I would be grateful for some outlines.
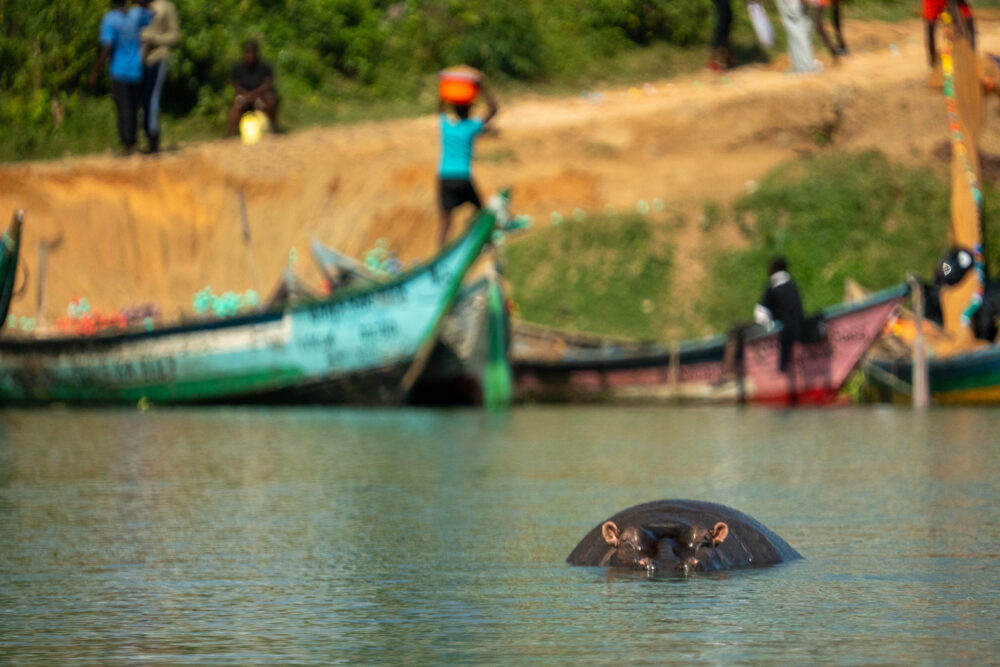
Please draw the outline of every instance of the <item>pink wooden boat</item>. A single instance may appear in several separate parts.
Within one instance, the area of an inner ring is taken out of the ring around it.
[[[795,343],[788,372],[779,371],[780,338],[778,329],[766,330],[754,325],[737,337],[717,336],[668,344],[639,343],[565,332],[521,322],[514,324],[511,355],[515,379],[515,399],[524,402],[680,402],[794,404],[823,404],[835,401],[846,379],[882,331],[887,320],[899,309],[908,289],[903,285],[870,295],[858,302],[830,307],[822,312],[826,335],[819,342]]]

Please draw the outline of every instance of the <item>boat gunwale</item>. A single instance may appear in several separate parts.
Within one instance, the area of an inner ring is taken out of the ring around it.
[[[624,369],[657,364],[670,364],[675,352],[680,363],[697,363],[710,354],[713,361],[721,353],[728,336],[723,333],[703,338],[678,341],[675,349],[668,343],[646,345],[652,349],[629,351],[617,356],[608,355],[602,358],[563,358],[551,360],[512,360],[517,371],[556,370],[577,371],[581,370]],[[879,306],[895,299],[902,299],[910,290],[905,283],[873,293],[858,301],[826,307],[820,311],[825,319],[839,318]],[[780,322],[768,329],[756,324],[749,328],[750,333],[743,339],[747,343],[778,335],[783,328]]]
[[[287,307],[280,310],[270,310],[224,319],[213,319],[191,322],[183,322],[148,331],[124,331],[101,333],[91,336],[60,335],[41,338],[0,338],[0,351],[12,353],[23,353],[46,352],[52,349],[65,350],[72,348],[109,347],[139,341],[153,340],[163,337],[263,325],[279,321],[286,316],[345,303],[357,297],[373,295],[396,288],[405,283],[417,279],[450,256],[460,245],[477,232],[482,233],[495,224],[495,213],[484,207],[470,222],[465,232],[438,252],[434,259],[398,275],[388,282],[352,287],[333,294],[327,298]]]

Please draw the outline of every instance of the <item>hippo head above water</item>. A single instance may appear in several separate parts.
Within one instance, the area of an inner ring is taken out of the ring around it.
[[[712,569],[714,549],[724,542],[729,532],[728,526],[723,521],[716,522],[711,530],[700,524],[687,525],[682,523],[630,525],[620,528],[613,520],[603,522],[600,533],[610,549],[602,561],[602,565],[646,570],[652,572],[670,570],[686,572],[699,569]]]
[[[801,555],[779,536],[751,517],[730,507],[705,501],[673,499],[655,501],[627,508],[599,523],[586,534],[566,559],[571,565],[637,569],[653,574],[679,573],[685,575],[701,571],[715,571],[766,566],[800,559]]]

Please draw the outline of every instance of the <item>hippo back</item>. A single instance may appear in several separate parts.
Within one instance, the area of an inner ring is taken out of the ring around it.
[[[620,527],[628,525],[651,525],[674,522],[699,523],[710,529],[718,521],[725,522],[729,528],[729,534],[724,542],[713,550],[719,560],[712,569],[725,569],[775,564],[803,558],[800,554],[779,536],[753,518],[737,510],[720,504],[701,501],[673,499],[655,501],[634,506],[624,510],[607,519],[613,521]],[[601,528],[603,520],[583,538],[566,559],[570,565],[598,566],[609,551],[609,547],[602,537]]]

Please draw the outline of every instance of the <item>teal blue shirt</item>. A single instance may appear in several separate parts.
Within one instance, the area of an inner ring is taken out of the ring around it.
[[[109,72],[112,79],[132,83],[141,82],[143,70],[141,56],[141,29],[150,23],[153,14],[148,10],[140,7],[133,7],[127,10],[115,9],[105,14],[100,25],[99,41],[104,46],[111,47],[111,55]]]
[[[484,124],[481,119],[452,119],[446,114],[440,114],[440,122],[442,147],[438,173],[441,178],[470,179],[473,148],[473,142],[476,136],[483,130]]]

